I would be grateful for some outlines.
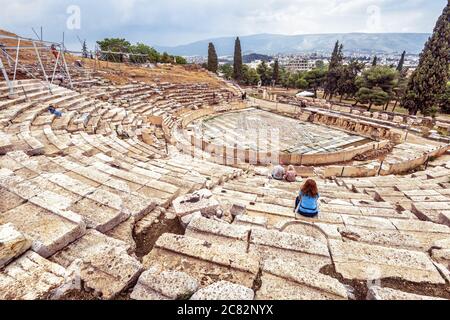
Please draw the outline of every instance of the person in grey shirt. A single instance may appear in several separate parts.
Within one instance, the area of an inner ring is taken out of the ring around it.
[[[283,180],[286,172],[285,173],[285,169],[280,165],[277,165],[273,168],[272,173],[272,178],[276,180]]]

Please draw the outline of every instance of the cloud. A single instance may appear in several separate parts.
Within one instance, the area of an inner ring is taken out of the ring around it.
[[[43,26],[46,39],[60,41],[63,31],[69,46],[79,47],[77,36],[87,40],[92,48],[96,40],[106,37],[124,37],[133,42],[144,42],[149,44],[176,45],[214,37],[268,33],[290,34],[319,33],[376,32],[431,32],[447,0],[410,0],[406,1],[390,0],[201,0],[111,0],[107,1],[79,0],[0,0],[1,7],[0,16],[0,27],[25,36],[34,36],[30,28]],[[67,16],[66,10],[69,5],[78,5],[81,10],[81,30],[67,30],[66,25]],[[371,8],[379,11],[367,10]]]

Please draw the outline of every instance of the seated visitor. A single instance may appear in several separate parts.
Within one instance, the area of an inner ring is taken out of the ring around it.
[[[54,108],[51,104],[48,109],[49,112],[54,115],[58,118],[60,118],[62,115],[62,113]]]
[[[296,200],[296,213],[306,217],[310,217],[311,218],[316,217],[319,213],[318,201],[320,196],[317,185],[315,181],[311,179],[308,179],[302,188],[299,195]]]
[[[276,180],[283,180],[285,175],[285,170],[281,165],[277,165],[273,168],[272,173],[272,178]]]
[[[287,172],[285,173],[284,178],[287,182],[296,182],[297,174],[296,170],[295,170],[294,166],[290,165],[288,168]]]

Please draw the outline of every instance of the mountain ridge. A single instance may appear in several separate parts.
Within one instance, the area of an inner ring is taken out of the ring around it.
[[[344,50],[347,52],[380,53],[399,53],[405,51],[412,54],[417,54],[421,52],[425,43],[431,34],[427,33],[356,33],[303,34],[299,35],[290,35],[270,34],[266,33],[244,36],[240,37],[244,54],[256,53],[261,54],[272,55],[277,54],[319,52],[331,52],[337,39],[344,44]],[[155,49],[162,52],[166,51],[171,54],[187,56],[206,56],[209,41],[214,43],[219,56],[233,55],[234,49],[234,45],[235,37],[219,37],[194,42],[187,44],[172,47],[162,46],[155,46]]]

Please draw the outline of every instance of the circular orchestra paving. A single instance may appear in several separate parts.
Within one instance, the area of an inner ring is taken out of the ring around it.
[[[267,111],[256,109],[248,109],[238,112],[231,112],[214,116],[196,121],[194,125],[203,137],[216,145],[222,145],[230,147],[237,143],[241,147],[253,150],[266,151],[275,151],[300,154],[310,154],[334,152],[342,150],[367,143],[371,140],[358,135],[348,133],[344,131],[306,122],[276,114]]]

